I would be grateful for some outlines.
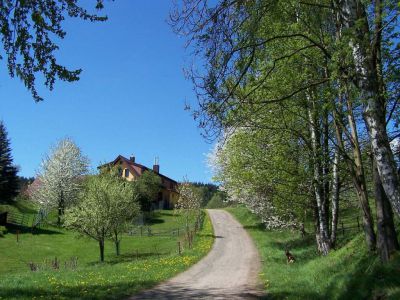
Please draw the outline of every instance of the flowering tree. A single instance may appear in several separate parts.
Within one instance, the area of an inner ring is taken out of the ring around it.
[[[33,193],[33,199],[46,208],[58,208],[58,225],[61,221],[61,217],[64,213],[65,208],[76,202],[79,193],[82,187],[83,178],[88,172],[89,159],[83,155],[79,147],[69,138],[65,138],[59,142],[43,160],[40,170],[37,175],[40,181],[40,185]]]
[[[80,196],[80,202],[75,206],[66,211],[64,226],[77,231],[81,234],[98,241],[100,252],[100,261],[104,261],[104,243],[107,238],[112,239],[115,243],[117,255],[119,254],[120,248],[121,234],[124,230],[128,222],[134,219],[140,211],[140,207],[137,201],[137,194],[135,194],[131,183],[119,177],[112,173],[104,173],[99,175],[91,176],[87,179],[83,190]]]
[[[184,180],[177,188],[179,195],[178,201],[175,206],[175,211],[179,217],[178,218],[178,222],[182,224],[185,228],[188,240],[190,245],[191,236],[190,233],[190,226],[191,222],[195,221],[197,223],[199,219],[201,212],[201,207],[202,199],[196,191],[195,187],[186,180]]]
[[[239,129],[234,133],[227,134],[222,142],[217,144],[214,149],[208,156],[209,164],[215,175],[214,179],[221,183],[221,189],[227,193],[229,201],[245,204],[251,211],[260,217],[267,228],[275,228],[294,227],[298,226],[300,218],[307,204],[309,189],[309,183],[307,174],[301,163],[301,150],[296,154],[297,160],[286,160],[290,152],[296,151],[295,146],[291,145],[289,137],[282,134],[278,136],[267,135],[263,132],[251,132],[245,129]],[[284,144],[278,143],[284,139]]]

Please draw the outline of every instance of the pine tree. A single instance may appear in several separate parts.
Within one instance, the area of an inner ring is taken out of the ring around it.
[[[7,136],[7,132],[5,127],[2,121],[0,121],[0,202],[5,202],[9,201],[18,194],[18,187],[17,168],[13,164],[13,159],[11,153],[10,142]]]

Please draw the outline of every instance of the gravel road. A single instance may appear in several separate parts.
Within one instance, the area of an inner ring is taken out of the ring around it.
[[[260,268],[260,259],[257,251],[251,239],[240,223],[237,222],[228,212],[221,210],[208,210],[212,223],[214,227],[215,241],[212,249],[208,255],[196,264],[186,271],[150,290],[145,291],[129,299],[260,299],[263,295],[258,280],[258,275]]]

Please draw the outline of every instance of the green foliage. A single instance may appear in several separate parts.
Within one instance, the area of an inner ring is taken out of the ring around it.
[[[119,248],[120,234],[124,230],[126,222],[133,220],[138,215],[139,209],[132,185],[122,178],[111,173],[103,173],[103,174],[88,177],[79,203],[66,211],[64,227],[72,229],[99,242],[100,250],[100,260],[104,261],[104,242],[107,237],[112,237]]]
[[[259,219],[243,207],[226,209],[241,222],[251,235],[261,255],[262,267],[261,276],[267,293],[273,299],[398,299],[400,295],[400,258],[397,254],[387,265],[381,265],[378,258],[367,251],[366,247],[360,247],[364,242],[361,234],[353,235],[341,249],[332,252],[327,256],[319,256],[311,234],[302,239],[299,232],[290,230],[274,231],[265,230]],[[297,260],[294,264],[287,264],[284,251],[287,247]]]
[[[188,182],[185,181],[178,185],[178,189],[179,197],[177,202],[175,205],[175,213],[179,216],[177,219],[181,225],[185,227],[188,234],[189,234],[190,228],[191,223],[196,222],[199,220],[201,212],[201,202],[202,200],[195,186]]]
[[[296,135],[288,131],[277,132],[267,129],[249,130],[243,129],[237,131],[225,141],[224,146],[218,150],[215,159],[215,164],[219,166],[215,179],[223,183],[223,189],[227,191],[229,200],[246,204],[250,209],[261,217],[268,227],[292,226],[300,222],[309,202],[309,188],[311,180],[308,168],[308,155],[302,144],[297,140]],[[283,120],[273,115],[263,123],[273,127]],[[286,116],[286,120],[290,122],[290,117]]]
[[[227,201],[226,193],[225,192],[217,191],[212,195],[212,197],[208,202],[206,206],[206,208],[213,209],[222,208],[226,207],[230,205]]]
[[[0,7],[0,34],[3,48],[6,55],[4,58],[7,62],[8,72],[12,77],[16,76],[20,78],[31,93],[35,101],[43,100],[38,93],[36,88],[37,76],[39,73],[44,79],[44,84],[52,91],[56,79],[70,82],[79,80],[79,76],[82,70],[69,70],[65,67],[59,64],[55,53],[59,48],[56,42],[65,37],[66,33],[63,27],[63,22],[67,17],[74,18],[79,18],[92,21],[103,21],[107,19],[106,17],[101,17],[94,14],[90,14],[86,9],[79,5],[77,0],[58,0],[54,1],[3,1]],[[96,8],[101,10],[103,0],[96,0]],[[4,59],[1,55],[0,59]]]
[[[17,168],[13,164],[13,159],[11,153],[10,140],[9,142],[8,135],[4,123],[0,120],[0,203],[8,202],[14,198],[18,193],[19,182],[17,175]]]
[[[195,182],[191,182],[191,184],[194,188],[196,192],[199,196],[201,199],[201,207],[206,207],[208,203],[212,198],[218,191],[218,186],[214,184],[208,183]]]
[[[2,226],[0,226],[0,237],[3,237],[7,230],[6,227]]]
[[[161,191],[161,177],[156,174],[152,171],[148,170],[143,173],[135,182],[135,189],[138,194],[138,200],[140,204],[142,211],[150,211],[152,202],[156,200],[159,192]]]

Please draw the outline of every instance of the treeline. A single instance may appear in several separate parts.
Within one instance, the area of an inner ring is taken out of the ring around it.
[[[211,164],[229,199],[244,203],[260,216],[268,227],[301,227],[307,216],[312,216],[315,226],[315,242],[321,254],[326,255],[336,246],[336,233],[342,199],[340,195],[343,188],[351,186],[358,201],[367,246],[371,251],[378,249],[382,261],[387,261],[399,248],[393,214],[400,215],[400,179],[394,153],[398,147],[400,63],[399,29],[398,25],[400,10],[397,1],[364,1],[358,0],[334,1],[277,1],[267,0],[229,1],[221,0],[211,4],[207,1],[182,0],[171,15],[171,23],[177,32],[186,36],[197,57],[201,56],[205,63],[205,68],[188,70],[197,92],[198,104],[192,111],[206,137],[219,141],[210,158]],[[375,215],[370,207],[374,199]]]
[[[226,193],[220,190],[218,186],[214,184],[210,183],[194,182],[189,182],[193,187],[195,192],[201,200],[201,207],[206,208],[222,208],[228,206],[227,197]]]

